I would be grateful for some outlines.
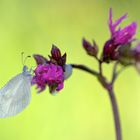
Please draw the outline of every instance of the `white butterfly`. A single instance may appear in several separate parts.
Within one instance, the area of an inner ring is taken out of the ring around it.
[[[32,80],[31,70],[29,71],[27,67],[28,66],[24,66],[23,68],[23,72],[19,74],[10,80],[4,87],[0,89],[0,118],[4,118],[17,115],[19,113],[24,109],[25,109],[30,102],[31,98],[31,78]]]

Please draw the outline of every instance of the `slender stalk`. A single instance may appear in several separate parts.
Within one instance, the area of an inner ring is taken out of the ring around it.
[[[98,76],[100,74],[94,70],[91,69],[86,66],[78,64],[71,64],[72,67],[78,69],[85,71],[95,76]]]
[[[99,80],[101,84],[108,92],[108,93],[110,100],[112,108],[114,120],[115,125],[116,139],[117,140],[122,140],[121,128],[119,114],[117,103],[116,98],[114,92],[112,88],[117,75],[116,76],[116,72],[117,62],[114,67],[112,80],[111,83],[109,83],[107,82],[105,77],[102,74],[102,66],[101,64],[103,63],[99,63],[99,71],[100,71],[99,73],[93,70],[92,70],[86,66],[83,65],[71,64],[72,67],[78,69],[89,73],[98,78],[99,78]]]
[[[98,60],[99,66],[99,70],[101,77],[103,75],[102,68],[102,61]]]
[[[122,140],[121,127],[120,121],[118,108],[116,98],[114,93],[113,90],[110,90],[109,92],[109,96],[111,103],[113,113],[115,126],[116,136],[116,140]]]

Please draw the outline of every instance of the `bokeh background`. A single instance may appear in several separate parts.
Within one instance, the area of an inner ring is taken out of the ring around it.
[[[21,72],[23,66],[21,60],[21,52],[25,52],[26,55],[31,55],[35,53],[39,53],[47,56],[50,51],[52,43],[58,46],[63,52],[67,52],[68,57],[67,62],[70,63],[81,63],[85,64],[97,70],[97,65],[96,61],[86,55],[81,45],[81,40],[84,36],[91,41],[95,39],[99,45],[101,50],[104,43],[109,37],[107,22],[109,8],[113,7],[114,17],[117,18],[125,12],[129,12],[129,19],[123,24],[126,24],[134,20],[140,25],[140,7],[139,9],[140,1],[138,0],[89,0],[11,0],[0,0],[0,88],[12,77]],[[110,102],[106,92],[100,85],[96,79],[88,74],[77,70],[74,70],[72,77],[65,82],[65,88],[56,97],[49,94],[48,90],[40,94],[36,94],[34,87],[32,89],[32,100],[28,108],[18,115],[17,116],[5,119],[0,119],[0,140],[115,140],[115,136]],[[140,140],[140,77],[134,68],[129,68],[119,77],[115,85],[115,89],[119,107],[122,124],[123,136],[124,140]],[[104,64],[105,72],[109,77],[112,67]],[[29,59],[26,63],[29,67],[36,65],[33,59]],[[136,37],[140,37],[139,29]]]

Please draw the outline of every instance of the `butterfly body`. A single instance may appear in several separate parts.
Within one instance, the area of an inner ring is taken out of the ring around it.
[[[25,109],[30,102],[31,96],[31,90],[30,92],[31,86],[31,81],[32,77],[26,66],[24,66],[23,71],[23,72],[12,78],[4,87],[0,89],[0,118],[4,118],[17,115],[19,113],[24,109]]]

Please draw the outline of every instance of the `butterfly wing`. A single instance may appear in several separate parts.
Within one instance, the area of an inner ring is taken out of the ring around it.
[[[30,89],[31,87],[31,78],[27,76],[26,76],[21,73],[21,74],[18,75],[10,80],[0,91],[0,118],[4,118],[12,116],[14,116],[19,113],[30,103],[31,95]]]

